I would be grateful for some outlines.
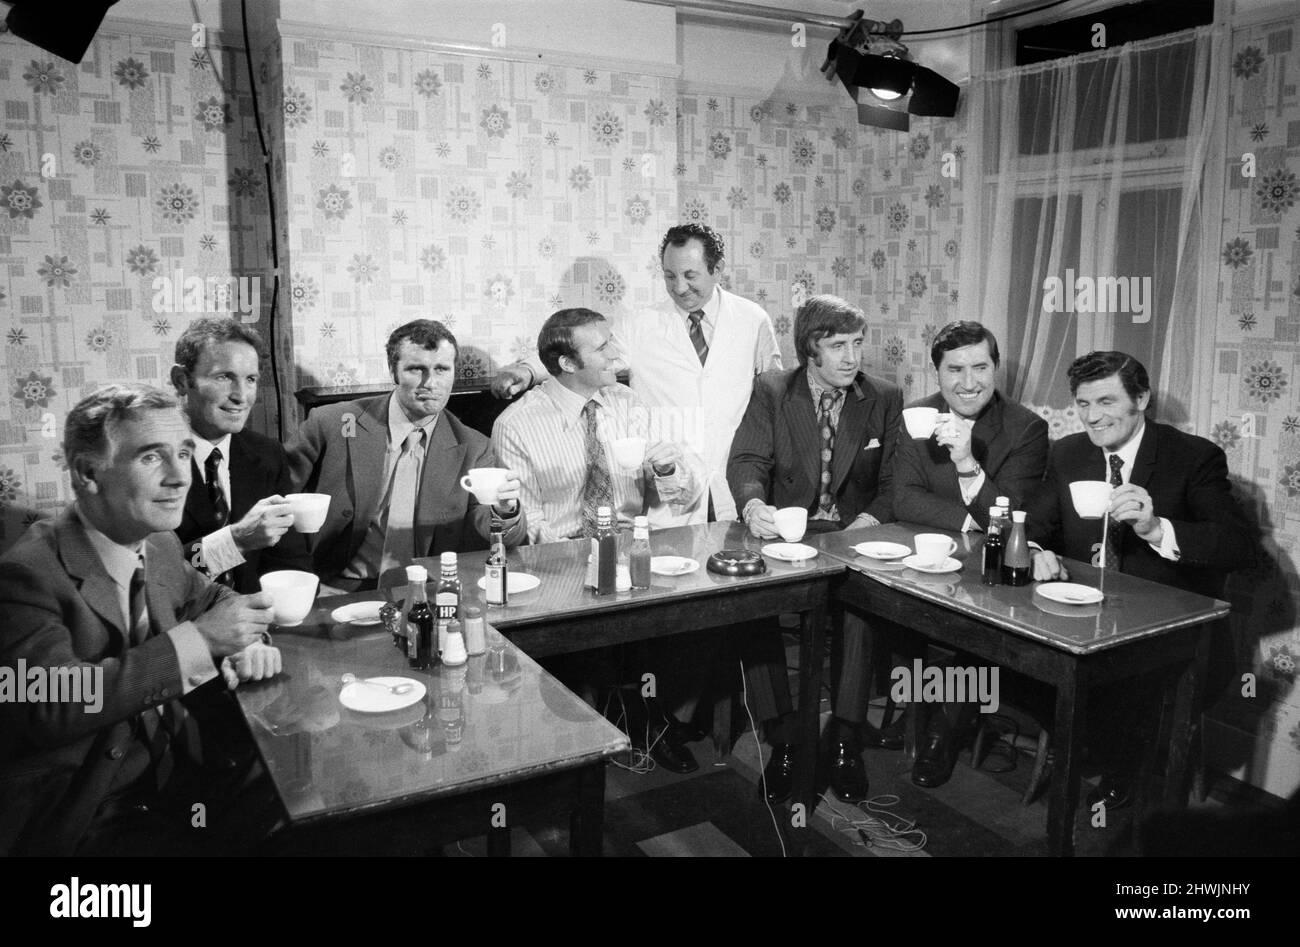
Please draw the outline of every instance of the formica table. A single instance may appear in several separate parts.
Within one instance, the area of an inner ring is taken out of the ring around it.
[[[1185,778],[1191,733],[1191,715],[1207,655],[1210,626],[1230,611],[1225,602],[1129,576],[1066,560],[1071,581],[1102,588],[1106,598],[1097,605],[1077,606],[1050,602],[1030,587],[983,586],[980,573],[982,537],[948,533],[957,542],[961,571],[937,576],[855,554],[851,547],[865,541],[891,541],[911,546],[915,533],[944,531],[900,523],[808,537],[806,541],[849,567],[849,575],[836,589],[837,600],[862,611],[914,629],[945,646],[959,649],[1053,686],[1056,692],[1052,739],[1055,749],[1055,768],[1048,808],[1048,845],[1053,854],[1072,855],[1089,687],[1154,671],[1165,671],[1159,729],[1154,752],[1144,761],[1134,818],[1140,821],[1158,753],[1167,747],[1164,804],[1182,807],[1186,802]]]
[[[791,564],[764,556],[768,571],[756,576],[723,576],[708,571],[704,566],[711,553],[724,549],[759,549],[767,543],[753,538],[741,522],[719,522],[651,531],[652,554],[690,557],[701,563],[698,571],[674,577],[653,576],[651,589],[599,596],[585,586],[590,540],[580,540],[524,546],[509,551],[509,569],[538,577],[542,584],[534,591],[511,597],[506,607],[486,608],[478,582],[483,576],[485,553],[463,554],[458,559],[465,601],[484,606],[487,619],[534,658],[756,621],[785,613],[801,614],[801,640],[799,685],[801,741],[796,762],[794,801],[803,803],[808,816],[815,810],[814,777],[824,643],[824,628],[832,582],[844,574],[844,563],[825,555]],[[415,559],[429,569],[431,581],[437,581],[438,559]]]
[[[237,695],[251,732],[287,814],[289,825],[275,847],[284,852],[353,854],[396,843],[406,852],[423,851],[473,835],[486,834],[491,854],[508,853],[509,828],[567,800],[572,807],[572,853],[598,856],[602,843],[605,760],[628,749],[627,737],[503,638],[498,660],[478,655],[459,668],[437,667],[429,672],[413,671],[383,626],[363,627],[333,622],[329,612],[344,602],[379,598],[371,594],[322,599],[301,626],[276,630],[275,642],[282,652],[284,672],[271,681],[240,686]],[[341,675],[350,672],[358,677],[405,676],[425,683],[427,695],[409,707],[384,713],[356,713],[340,703]]]

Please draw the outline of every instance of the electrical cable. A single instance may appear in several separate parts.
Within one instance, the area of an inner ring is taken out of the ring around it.
[[[1011,12],[984,20],[954,26],[921,30],[905,30],[899,36],[916,36],[937,34],[975,28],[1027,15],[1062,5],[1071,0],[1051,0],[1053,1],[1032,8]]]
[[[268,317],[268,340],[272,380],[276,398],[276,418],[278,441],[284,442],[284,428],[283,405],[277,354],[276,317],[280,286],[280,266],[278,248],[278,228],[272,169],[272,161],[263,131],[251,52],[251,45],[247,19],[247,0],[240,0],[240,5],[245,57],[249,76],[250,92],[263,162],[269,213],[273,284],[271,305]]]
[[[762,743],[758,734],[758,729],[748,703],[744,664],[743,659],[740,663],[742,690],[742,703],[745,708],[755,740],[757,752],[757,760],[760,772],[760,785],[761,795],[770,815],[781,850],[783,858],[788,857],[782,832],[771,803],[768,799],[765,768],[762,756]]]
[[[836,801],[824,793],[820,796],[831,812],[831,829],[853,838],[852,845],[886,849],[904,853],[917,852],[925,848],[929,838],[925,832],[917,828],[915,820],[909,820],[889,811],[889,807],[897,805],[901,799],[896,795],[884,794],[862,802],[853,807],[862,817],[848,816],[836,806]],[[890,820],[898,820],[891,824]]]

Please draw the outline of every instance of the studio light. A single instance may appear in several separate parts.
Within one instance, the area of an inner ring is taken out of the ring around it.
[[[5,0],[12,5],[6,20],[7,29],[14,35],[48,52],[74,63],[81,62],[108,10],[118,0],[71,0],[65,3],[54,0]]]
[[[910,126],[910,115],[951,117],[955,114],[960,90],[958,86],[935,72],[912,61],[906,46],[899,42],[904,32],[902,21],[896,19],[888,23],[863,18],[863,11],[857,10],[830,45],[822,70],[828,79],[837,78],[856,102],[860,124],[906,131]]]

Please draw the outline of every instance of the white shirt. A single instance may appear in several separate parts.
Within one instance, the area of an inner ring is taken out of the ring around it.
[[[1117,454],[1123,463],[1120,473],[1123,483],[1128,485],[1145,430],[1144,418],[1134,435],[1117,451],[1108,451],[1103,449],[1105,479],[1110,482],[1110,457]],[[1160,544],[1149,543],[1152,549],[1164,558],[1173,561],[1179,561],[1181,556],[1176,540],[1172,524],[1167,518],[1157,517],[1162,528],[1162,540]]]
[[[233,538],[232,523],[226,525],[201,539],[201,556],[204,569],[212,576],[219,576],[245,562],[245,557]],[[220,450],[221,456],[218,466],[218,484],[226,501],[227,508],[232,510],[232,495],[230,481],[230,455],[232,435],[228,433],[215,442],[195,436],[195,459],[200,482],[206,484],[205,465],[213,450]]]

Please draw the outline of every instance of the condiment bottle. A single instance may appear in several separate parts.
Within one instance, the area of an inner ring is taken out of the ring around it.
[[[648,589],[651,585],[651,564],[652,552],[649,539],[648,516],[637,516],[634,520],[633,537],[629,552],[631,589]]]

